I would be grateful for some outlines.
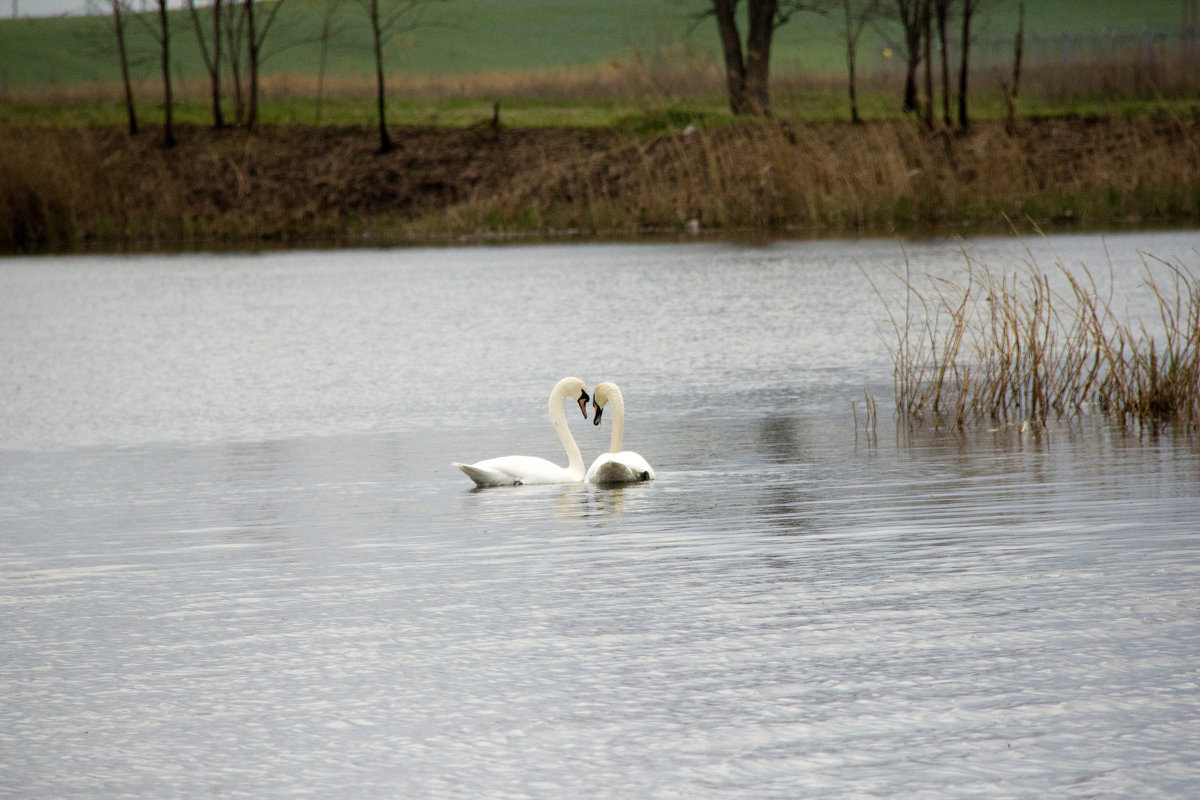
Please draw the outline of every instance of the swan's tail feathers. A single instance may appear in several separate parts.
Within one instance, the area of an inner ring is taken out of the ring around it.
[[[503,472],[474,465],[457,462],[450,462],[466,474],[478,487],[512,485],[519,485],[520,481],[516,479],[511,475]]]

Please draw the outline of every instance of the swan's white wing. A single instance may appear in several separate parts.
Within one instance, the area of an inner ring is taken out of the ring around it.
[[[473,464],[452,463],[470,477],[479,486],[494,486],[575,482],[580,480],[567,469],[539,457],[529,456],[505,456],[480,461]]]
[[[631,483],[656,479],[655,472],[641,455],[632,451],[622,451],[615,454],[606,452],[595,460],[587,472],[585,479],[588,483],[599,484]]]

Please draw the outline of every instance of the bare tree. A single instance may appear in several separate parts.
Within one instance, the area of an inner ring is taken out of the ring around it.
[[[842,0],[848,71],[848,88],[852,123],[858,124],[862,122],[857,104],[856,65],[857,48],[861,35],[867,24],[878,17],[882,0]]]
[[[1019,89],[1022,67],[1025,9],[1025,0],[1020,0],[1018,7],[1018,26],[1014,44],[1014,55],[1011,85],[1002,84],[1007,106],[1007,128],[1011,132],[1015,123],[1017,101],[1019,94]]]
[[[341,6],[342,0],[325,0],[319,45],[317,91],[315,118],[315,124],[320,125],[324,95],[324,83],[328,54],[331,42],[340,30],[334,23],[335,15]]]
[[[923,0],[921,14],[921,32],[923,47],[924,79],[924,95],[925,101],[921,114],[925,128],[933,130],[934,108],[932,42],[932,36],[933,0]]]
[[[1200,28],[1200,0],[1181,0],[1181,26],[1182,54],[1185,65],[1189,67],[1193,65],[1197,54],[1196,45],[1198,28]]]
[[[225,123],[221,105],[221,19],[224,0],[212,0],[212,47],[210,52],[202,23],[194,0],[186,0],[198,41],[198,45],[210,79],[213,126],[219,129],[224,127]]]
[[[257,36],[254,11],[255,7],[255,0],[243,0],[242,15],[247,45],[248,77],[249,82],[248,93],[248,108],[245,123],[248,129],[252,130],[257,125],[258,109],[258,80],[259,82]]]
[[[711,12],[715,15],[722,44],[731,112],[735,114],[749,114],[764,115],[769,113],[769,74],[770,50],[779,0],[748,0],[748,31],[744,51],[735,15],[739,0],[713,0]]]
[[[249,86],[248,110],[245,124],[251,130],[257,125],[259,105],[259,83],[263,44],[279,11],[284,4],[284,0],[275,0],[271,3],[264,19],[260,26],[256,20],[255,9],[258,0],[243,0],[243,18],[245,26],[245,38],[247,50],[247,63]]]
[[[379,9],[379,0],[367,0],[372,36],[373,50],[376,64],[378,129],[380,138],[379,153],[386,153],[392,151],[395,146],[388,133],[386,122],[386,98],[382,38],[387,28],[387,20],[381,20]]]
[[[933,8],[937,23],[937,30],[940,47],[940,60],[943,122],[949,128],[952,124],[950,104],[950,83],[948,59],[949,55],[948,36],[948,27],[950,8],[952,0],[933,0]]]
[[[162,72],[164,88],[164,145],[169,148],[174,147],[176,143],[173,126],[173,92],[170,71],[170,38],[168,4],[168,0],[157,0],[159,23],[159,33],[158,38],[160,46]]]
[[[435,4],[450,2],[454,0],[356,0],[367,12],[375,61],[377,86],[376,100],[380,143],[379,153],[388,153],[396,147],[388,134],[386,119],[385,57],[386,53],[385,42],[423,26],[437,24],[425,16],[428,9]]]
[[[123,0],[110,0],[116,42],[122,80],[124,100],[128,123],[130,136],[138,134],[138,124],[130,76],[128,51],[127,49],[123,13],[127,10]]]
[[[771,46],[775,30],[788,22],[797,13],[803,11],[823,12],[833,6],[834,0],[747,0],[747,35],[744,49],[737,21],[741,0],[710,0],[708,9],[697,16],[704,17],[713,16],[716,20],[721,41],[731,110],[734,114],[770,115],[769,75]]]
[[[960,57],[958,99],[958,114],[960,127],[964,129],[969,128],[968,105],[968,75],[970,44],[970,31],[972,19],[975,13],[979,8],[983,0],[961,0],[962,20],[962,33],[960,47]]]
[[[165,123],[164,128],[164,145],[171,148],[176,143],[173,125],[173,89],[170,71],[170,36],[168,0],[142,0],[139,13],[132,8],[132,0],[87,0],[86,4],[90,12],[111,15],[116,52],[120,64],[124,101],[130,135],[136,135],[140,129],[136,114],[131,77],[131,66],[148,64],[156,56],[160,64],[164,90]],[[111,44],[106,41],[105,49]]]
[[[241,125],[246,123],[246,100],[243,85],[243,67],[242,56],[244,51],[245,27],[245,17],[244,8],[239,6],[236,12],[227,6],[222,20],[225,43],[226,62],[229,68],[233,93],[234,115],[237,124]]]
[[[917,85],[917,71],[921,62],[921,49],[925,6],[928,0],[894,0],[896,17],[901,27],[902,39],[897,48],[904,53],[906,64],[904,91],[902,108],[906,112],[919,113]]]

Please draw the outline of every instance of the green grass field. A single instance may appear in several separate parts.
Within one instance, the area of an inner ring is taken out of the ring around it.
[[[701,0],[461,0],[432,6],[423,26],[393,38],[386,57],[391,75],[447,75],[548,69],[629,61],[650,65],[712,61],[719,57],[715,22],[695,19],[695,12],[707,5]],[[0,20],[0,90],[58,87],[119,78],[108,17]],[[1179,0],[1145,0],[1135,3],[1118,0],[1038,0],[1028,3],[1027,24],[1030,58],[1057,58],[1062,51],[1095,41],[1100,48],[1117,35],[1133,46],[1154,34],[1177,37],[1180,24]],[[777,31],[772,66],[777,74],[841,75],[846,67],[837,19],[806,15]],[[286,0],[267,41],[263,74],[316,74],[324,3],[318,0]],[[329,76],[368,76],[373,69],[362,5],[349,0],[342,4],[335,21],[340,32],[334,39],[327,66]],[[1016,2],[988,4],[976,19],[975,32],[982,53],[1004,54],[1015,29]],[[187,13],[174,12],[173,62],[179,78],[200,76],[204,72]],[[152,17],[129,25],[136,77],[152,80],[158,67]],[[868,72],[892,66],[881,55],[886,40],[869,30],[861,47],[860,68]]]

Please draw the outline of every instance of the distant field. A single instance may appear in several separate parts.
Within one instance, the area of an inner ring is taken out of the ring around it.
[[[696,19],[692,12],[707,5],[701,0],[461,0],[443,6],[422,27],[391,42],[387,56],[389,73],[398,76],[436,76],[538,70],[629,61],[654,66],[717,61],[718,45],[714,22]],[[1026,4],[1029,58],[1061,62],[1118,48],[1176,47],[1180,21],[1179,0],[1091,0],[1037,0]],[[117,80],[118,76],[109,19],[105,17],[0,20],[0,92]],[[777,74],[842,75],[846,66],[837,20],[810,16],[798,18],[777,33],[772,65]],[[263,74],[316,74],[323,3],[312,0],[287,0],[269,37]],[[362,7],[346,1],[335,21],[341,32],[334,40],[326,68],[330,77],[368,77],[372,65]],[[975,27],[980,56],[1006,58],[1015,26],[1016,2],[1005,2],[982,12]],[[175,73],[182,78],[201,76],[204,72],[187,14],[175,11],[173,46]],[[146,24],[130,25],[136,77],[152,79],[157,70],[157,48]],[[872,31],[861,48],[860,67],[866,72],[900,68],[883,57],[885,40]]]

